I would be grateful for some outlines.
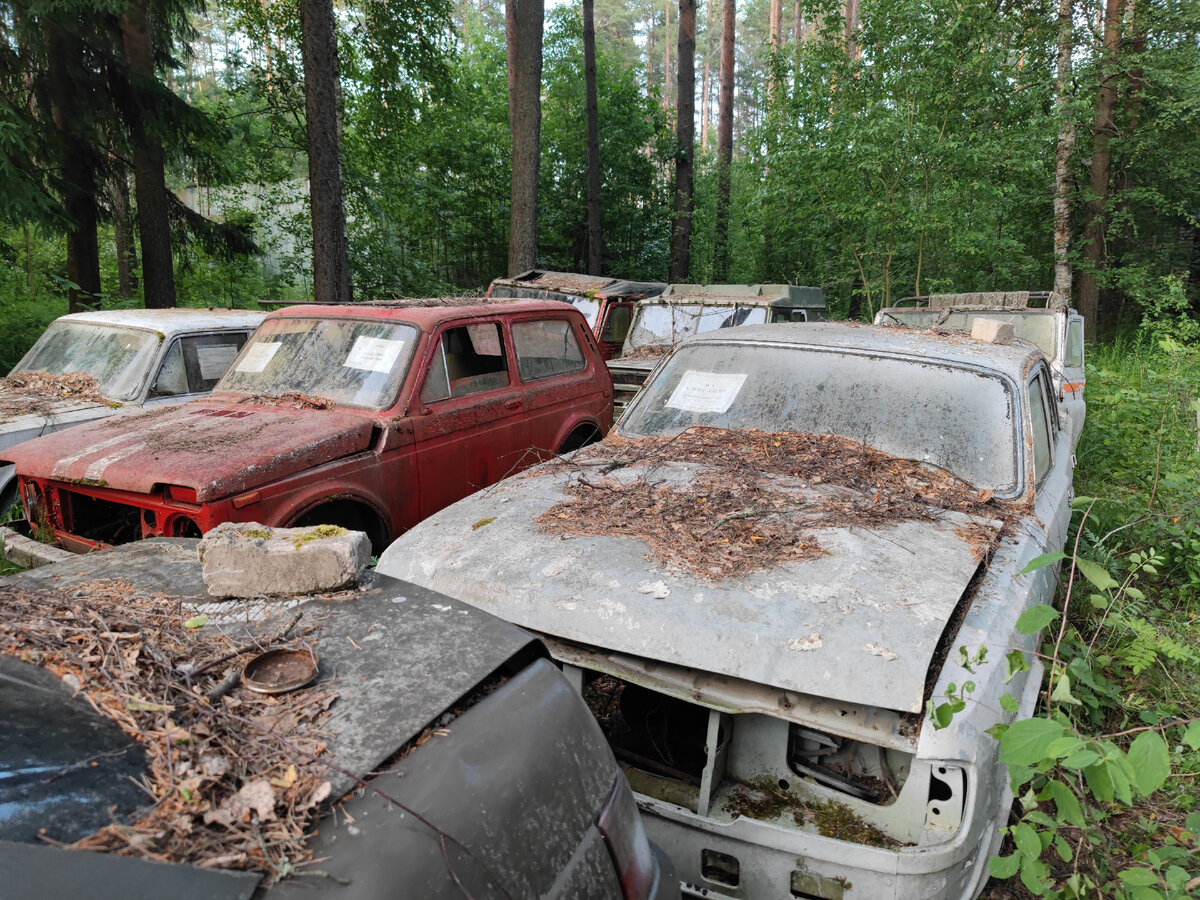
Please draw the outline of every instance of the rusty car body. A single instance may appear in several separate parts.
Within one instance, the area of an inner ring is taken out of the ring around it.
[[[115,414],[118,410],[176,402],[209,392],[226,370],[245,341],[266,315],[260,311],[176,308],[96,311],[70,314],[54,320],[12,371],[5,394],[21,390],[11,383],[24,374],[43,373],[56,377],[78,372],[95,379],[97,388],[93,397],[65,396],[48,398],[25,394],[26,404],[6,402],[0,416],[0,450],[48,433]],[[0,510],[6,510],[16,501],[16,483],[13,468],[0,466]]]
[[[650,373],[672,346],[687,337],[716,329],[755,324],[819,321],[824,317],[825,301],[822,289],[783,284],[671,284],[660,296],[640,301],[635,309],[634,318],[619,357],[607,362],[614,381],[615,413],[618,417],[646,381]]]
[[[995,319],[1012,325],[1017,338],[1031,342],[1040,348],[1050,361],[1056,393],[1067,417],[1066,424],[1072,436],[1073,445],[1077,445],[1086,418],[1084,351],[1084,318],[1057,292],[1007,292],[944,294],[901,298],[894,306],[880,310],[875,319],[875,324],[970,331],[978,318]]]
[[[1025,343],[993,347],[960,335],[942,336],[862,325],[821,323],[716,330],[678,344],[605,441],[446,508],[387,549],[377,569],[449,594],[539,633],[590,703],[638,795],[652,839],[672,856],[687,896],[826,900],[972,898],[981,890],[1013,798],[989,726],[1032,713],[1040,683],[1038,668],[1006,679],[1005,652],[1035,649],[1036,638],[1015,630],[1021,612],[1054,597],[1053,567],[1023,572],[1032,559],[1063,547],[1069,521],[1073,456],[1053,399],[1051,370],[1042,352]],[[961,503],[902,481],[900,472],[920,472],[958,486]],[[596,527],[570,511],[589,496],[603,522]],[[732,570],[727,563],[735,550],[759,554],[756,566]],[[948,724],[926,713],[959,701],[963,707]],[[868,483],[839,480],[863,471],[876,458]],[[637,490],[649,498],[645,507],[628,507]],[[701,451],[679,449],[708,435]],[[911,501],[913,515],[891,515]],[[818,449],[793,452],[805,440]]]
[[[604,435],[611,425],[612,387],[594,338],[579,312],[564,304],[538,300],[480,305],[451,300],[291,308],[268,316],[209,399],[115,418],[66,434],[51,435],[9,450],[7,461],[16,464],[29,521],[70,549],[81,550],[153,536],[199,536],[223,521],[256,521],[269,525],[333,524],[365,531],[377,549],[427,515],[550,454],[574,449]]]
[[[222,754],[240,750],[209,738],[176,742],[166,776],[151,767],[156,744],[125,715],[103,716],[89,684],[74,689],[33,654],[0,655],[0,893],[8,900],[77,896],[95,900],[279,900],[301,898],[370,900],[391,897],[578,900],[670,900],[680,895],[668,860],[648,843],[629,787],[585,706],[532,635],[450,598],[382,576],[373,576],[348,593],[293,596],[283,605],[213,600],[204,589],[195,539],[151,539],[0,579],[0,599],[32,593],[45,603],[89,604],[93,619],[101,619],[93,598],[99,586],[168,599],[214,638],[260,647],[279,635],[278,617],[306,622],[304,644],[320,663],[316,682],[288,696],[320,706],[318,756],[290,741],[221,766]],[[303,804],[309,865],[299,847],[273,872],[239,866],[238,831],[200,818],[221,797],[276,779],[265,809],[293,810],[285,794],[298,766],[311,768],[320,806]],[[157,777],[185,779],[195,807],[187,835],[167,833],[164,847],[145,823],[157,799],[143,788]],[[175,704],[202,703],[208,734],[224,735],[222,718],[247,714],[248,693],[231,682],[223,699],[171,698]],[[101,852],[67,846],[115,823],[138,841],[139,852]],[[185,695],[222,679],[224,665],[204,675],[195,666],[171,686]],[[117,688],[134,694],[141,682],[117,663]]]
[[[583,313],[598,341],[602,354],[606,360],[620,353],[632,323],[635,301],[661,295],[668,285],[660,282],[640,282],[601,276],[533,269],[509,278],[496,278],[489,286],[486,297],[490,299],[514,298],[555,300],[570,303]]]

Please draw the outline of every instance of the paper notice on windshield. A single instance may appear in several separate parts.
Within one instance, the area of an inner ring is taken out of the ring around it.
[[[196,349],[201,378],[205,380],[216,380],[223,376],[236,356],[239,349],[236,344],[223,344],[219,345],[197,347]]]
[[[260,342],[251,345],[238,365],[236,371],[250,373],[260,373],[265,369],[279,349],[281,344],[277,342],[272,343]]]
[[[666,407],[692,412],[701,412],[724,413],[729,409],[747,377],[747,374],[715,373],[687,370],[684,375],[666,403]]]
[[[404,345],[405,340],[392,340],[368,337],[357,337],[342,367],[386,373],[392,370]]]

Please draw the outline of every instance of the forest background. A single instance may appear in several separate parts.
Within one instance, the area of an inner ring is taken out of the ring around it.
[[[700,282],[786,282],[823,287],[833,317],[863,318],[903,295],[948,291],[1065,289],[1078,306],[1094,305],[1088,366],[1088,422],[1078,449],[1076,531],[1069,546],[1059,613],[1044,607],[1046,688],[1040,713],[1000,739],[1023,789],[989,896],[1200,897],[1200,479],[1197,443],[1200,388],[1200,4],[1195,0],[873,0],[706,0],[695,7],[694,114],[679,121],[679,19],[691,0],[594,0],[600,228],[589,235],[584,20],[573,3],[545,11],[534,259],[540,267],[585,272],[598,248],[600,271],[623,278]],[[0,369],[10,368],[49,321],[72,306],[237,305],[314,297],[303,47],[313,0],[0,0]],[[492,0],[341,0],[331,17],[340,70],[332,100],[344,191],[347,274],[356,299],[477,291],[509,267],[513,145],[509,119],[505,8]],[[718,136],[721,30],[730,16],[734,25],[728,206],[724,206]],[[693,229],[686,261],[674,247],[676,171],[694,162]],[[970,700],[935,697],[934,717]],[[690,120],[694,151],[680,138]]]

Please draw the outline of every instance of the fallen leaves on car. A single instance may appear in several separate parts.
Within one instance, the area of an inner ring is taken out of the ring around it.
[[[320,725],[338,694],[317,688],[273,697],[235,690],[242,660],[263,647],[213,627],[197,627],[178,601],[163,594],[137,592],[125,581],[102,579],[68,589],[25,590],[0,587],[0,652],[53,671],[92,706],[144,746],[151,765],[145,779],[151,795],[138,821],[113,823],[76,842],[72,847],[206,866],[285,872],[308,858],[303,840],[319,805],[331,792],[321,757],[326,748]],[[285,629],[268,624],[261,640],[280,639],[296,620]]]
[[[100,391],[97,380],[93,376],[80,372],[72,372],[56,375],[43,372],[20,372],[0,378],[0,417],[8,418],[26,414],[49,415],[53,410],[53,404],[61,401],[92,402],[109,405],[110,401]]]
[[[782,562],[814,558],[823,553],[817,534],[819,529],[857,526],[870,529],[906,520],[932,520],[944,509],[1004,520],[1010,507],[945,471],[914,460],[900,459],[840,436],[695,427],[673,437],[629,438],[614,435],[555,464],[575,472],[565,490],[569,497],[543,513],[536,522],[547,533],[634,537],[644,540],[657,560],[711,580],[743,575]],[[669,483],[655,468],[670,463],[693,463],[697,472],[689,484]],[[994,529],[978,529],[971,534],[981,557],[989,554],[996,538]]]

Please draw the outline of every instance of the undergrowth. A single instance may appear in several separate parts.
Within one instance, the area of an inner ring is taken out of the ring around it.
[[[1200,620],[1200,458],[1197,418],[1200,406],[1200,351],[1147,329],[1153,340],[1093,349],[1087,362],[1087,421],[1077,453],[1075,516],[1066,554],[1049,554],[1030,568],[1062,560],[1064,576],[1058,609],[1043,606],[1027,611],[1018,626],[1030,634],[1046,628],[1040,652],[1047,667],[1041,707],[1035,717],[993,729],[1019,801],[1004,854],[990,861],[995,878],[1015,878],[1033,896],[1179,900],[1200,895]]]

